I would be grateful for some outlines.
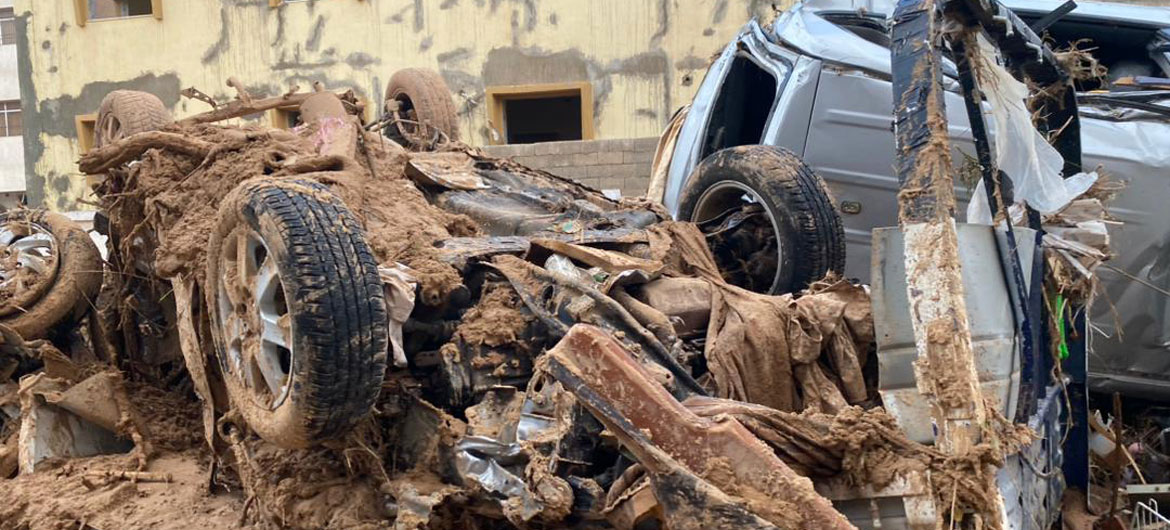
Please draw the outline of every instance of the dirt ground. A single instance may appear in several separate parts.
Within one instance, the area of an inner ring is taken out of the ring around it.
[[[4,484],[0,492],[0,530],[91,530],[138,529],[247,528],[252,526],[240,524],[245,502],[239,491],[209,494],[209,457],[201,450],[162,454],[151,461],[147,471],[171,474],[173,482],[137,482],[86,478],[90,473],[113,472],[134,468],[133,457],[120,455],[102,456],[70,460],[52,468],[19,477]]]

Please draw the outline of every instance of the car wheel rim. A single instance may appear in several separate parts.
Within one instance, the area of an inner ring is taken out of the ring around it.
[[[224,241],[219,265],[220,277],[217,282],[218,324],[223,343],[222,354],[225,371],[250,391],[257,402],[274,410],[286,400],[290,389],[290,377],[295,359],[291,318],[275,259],[255,232],[245,228],[236,228]]]
[[[46,226],[26,220],[11,220],[0,224],[0,296],[0,315],[6,315],[18,311],[27,311],[47,290],[55,281],[59,259],[59,248],[57,239]]]
[[[107,145],[122,138],[120,123],[117,118],[111,115],[106,117],[103,121],[103,126],[101,134],[103,140],[102,145]]]
[[[781,232],[775,214],[753,189],[743,184],[735,181],[721,181],[707,188],[698,199],[690,221],[700,225],[707,238],[721,271],[729,282],[758,292],[773,293],[780,289],[781,271],[785,250],[779,236]],[[763,237],[754,238],[758,245],[728,245],[725,236],[736,230],[753,227],[765,233]],[[758,214],[766,218],[766,222],[753,222],[752,217]]]

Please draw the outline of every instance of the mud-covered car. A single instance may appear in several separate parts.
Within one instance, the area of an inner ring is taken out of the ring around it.
[[[992,5],[980,20],[988,39],[1004,46],[995,60],[1012,73],[1003,83],[965,81],[975,69],[955,37],[942,46],[939,80],[956,176],[957,209],[972,212],[970,223],[993,224],[986,205],[1001,199],[986,194],[986,170],[1005,183],[1006,202],[1030,213],[1008,224],[1036,230],[972,237],[983,228],[959,225],[959,241],[968,257],[981,253],[979,239],[986,239],[989,255],[1002,257],[1007,291],[1030,307],[1003,319],[997,329],[986,310],[970,314],[980,380],[987,395],[1000,395],[1006,414],[1038,425],[1054,417],[1041,406],[1056,384],[1071,394],[1073,424],[1085,424],[1084,386],[1145,396],[1162,384],[1166,372],[1158,367],[1161,328],[1152,323],[1163,310],[1161,259],[1148,242],[1165,240],[1165,223],[1149,221],[1158,215],[1168,160],[1159,140],[1170,134],[1168,26],[1166,9],[1112,3],[1008,2]],[[767,25],[752,20],[712,63],[691,104],[675,115],[659,145],[649,196],[661,200],[673,217],[698,223],[713,238],[713,250],[735,260],[769,254],[783,267],[796,267],[808,236],[769,219],[805,209],[760,154],[778,150],[826,183],[842,213],[848,259],[840,258],[845,276],[873,282],[879,327],[880,387],[884,403],[912,439],[926,439],[937,425],[925,421],[928,408],[919,399],[918,367],[911,368],[915,337],[896,323],[909,324],[898,304],[915,303],[899,295],[907,271],[892,267],[903,245],[886,227],[907,222],[900,198],[923,193],[907,184],[906,161],[912,148],[931,139],[926,134],[905,143],[897,135],[908,128],[900,112],[922,102],[898,85],[899,52],[919,41],[895,34],[901,2],[824,0],[799,3]],[[1069,228],[1056,221],[1074,195],[1069,189],[1096,179],[1094,195],[1112,197],[1107,218],[1088,220],[1098,244],[1109,245],[1085,263],[1114,259],[1096,275],[1084,266],[1069,280],[1067,268],[1074,260],[1033,260],[1023,256],[1046,246],[1048,254]],[[1033,460],[1000,484],[1004,491],[1058,491],[1064,487]],[[1068,462],[1068,482],[1083,488],[1087,481],[1084,430],[1067,434],[1066,454],[1033,455]],[[962,261],[971,307],[986,307],[986,296],[1005,281],[966,271],[999,271],[992,264]],[[764,230],[748,225],[754,246],[722,245],[737,236],[722,219],[734,206],[754,210]],[[1041,163],[1033,124],[1053,143],[1049,160]],[[1085,338],[1090,329],[1105,332],[1093,338],[1090,354],[1064,340],[1066,336]],[[1002,109],[1015,106],[1036,113],[1011,122]],[[774,292],[786,289],[762,276],[753,289]],[[1086,327],[1082,305],[1096,298],[1092,326]],[[1058,360],[1049,359],[1050,340],[1060,342]],[[989,125],[973,126],[971,116],[981,111]],[[1010,76],[1027,81],[1004,99],[1004,88],[1019,83]],[[951,13],[963,13],[960,1],[943,7]],[[968,28],[950,28],[959,35],[972,35]],[[1040,186],[1039,172],[1047,175],[1049,187]],[[1043,514],[1033,506],[1016,512]],[[1044,101],[1063,98],[1057,106],[1045,106]],[[1009,336],[1015,344],[992,345]],[[1022,41],[1005,43],[1015,33]],[[1093,368],[1086,378],[1086,357]]]
[[[896,224],[894,162],[896,157],[891,109],[890,19],[896,2],[861,0],[819,0],[802,2],[769,25],[750,22],[713,62],[686,113],[676,115],[651,193],[677,219],[707,222],[722,204],[739,196],[724,191],[736,186],[751,190],[769,212],[791,208],[786,189],[759,177],[724,179],[709,173],[737,154],[720,150],[738,145],[746,153],[753,144],[784,148],[825,181],[841,208],[848,259],[839,258],[845,276],[869,281],[872,229]],[[1111,235],[1116,260],[1102,272],[1102,302],[1093,306],[1093,326],[1103,332],[1094,340],[1090,384],[1097,391],[1120,391],[1134,396],[1167,395],[1165,354],[1166,334],[1166,298],[1160,291],[1170,287],[1159,252],[1170,235],[1161,198],[1170,164],[1163,141],[1170,133],[1170,94],[1165,89],[1170,73],[1170,15],[1165,8],[1084,1],[1070,11],[1060,9],[1063,2],[1026,0],[1002,2],[1045,39],[1076,78],[1083,171],[1099,169],[1125,188],[1110,210],[1119,222]],[[956,166],[969,169],[976,158],[966,117],[955,62],[948,57],[943,72]],[[800,233],[788,231],[780,223],[773,255],[804,255]],[[975,194],[974,179],[968,177],[957,190],[961,208]]]

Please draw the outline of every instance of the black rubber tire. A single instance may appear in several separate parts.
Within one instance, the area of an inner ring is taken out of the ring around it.
[[[0,323],[14,330],[27,340],[46,338],[58,327],[69,326],[83,318],[93,306],[101,286],[103,273],[103,262],[97,246],[83,228],[66,216],[41,209],[21,209],[0,213],[0,221],[18,221],[36,224],[48,230],[57,241],[58,249],[58,265],[52,284],[30,305],[0,318]]]
[[[106,95],[101,102],[95,128],[94,146],[99,147],[134,134],[158,130],[172,123],[173,119],[161,100],[154,95],[146,92],[127,90],[116,90]]]
[[[695,169],[681,194],[678,219],[697,222],[696,216],[700,200],[708,189],[727,180],[749,188],[760,200],[776,222],[781,252],[775,283],[769,292],[775,294],[800,291],[810,283],[821,279],[830,271],[843,273],[846,254],[844,233],[841,217],[826,185],[797,155],[783,148],[771,146],[751,145],[728,148],[717,152],[706,159]]]
[[[363,236],[362,227],[349,210],[322,185],[307,181],[261,181],[244,182],[226,197],[220,207],[217,226],[210,238],[205,292],[215,346],[231,403],[252,430],[271,443],[288,448],[301,448],[344,434],[371,409],[380,391],[386,367],[389,330],[383,287],[373,255]],[[220,278],[220,250],[225,236],[242,224],[257,233],[277,266],[291,322],[292,351],[289,374],[291,380],[289,395],[275,410],[260,403],[236,376],[231,375],[225,360],[225,341],[219,326],[219,307],[216,300]]]
[[[440,75],[432,70],[420,68],[409,68],[397,71],[391,78],[386,89],[384,102],[395,100],[406,103],[413,109],[416,120],[430,125],[444,132],[452,142],[460,139],[456,108],[451,92]],[[395,139],[400,142],[404,139]]]

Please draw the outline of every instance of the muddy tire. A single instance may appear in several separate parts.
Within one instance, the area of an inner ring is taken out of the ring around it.
[[[239,412],[249,427],[269,442],[288,448],[299,448],[343,434],[370,410],[378,396],[386,366],[388,338],[387,310],[376,261],[364,239],[361,226],[340,200],[319,184],[299,180],[244,183],[225,198],[219,210],[217,228],[210,237],[205,291],[216,351],[232,407]]]
[[[0,303],[0,323],[9,327],[28,340],[48,337],[57,327],[71,325],[81,319],[93,305],[101,286],[103,271],[103,263],[97,247],[83,228],[65,216],[44,210],[11,210],[0,215],[0,242],[3,254],[5,283],[0,288],[3,299]],[[34,263],[39,272],[33,281],[27,281],[27,275],[19,280],[23,287],[9,286],[8,281],[20,268],[31,267]]]
[[[458,121],[455,104],[449,89],[438,73],[428,69],[411,68],[398,71],[391,77],[386,90],[385,101],[388,105],[392,100],[398,103],[398,114],[405,119],[426,124],[443,132],[450,141],[459,141]],[[402,144],[414,148],[423,148],[430,142],[431,132],[408,122],[399,122],[388,125],[385,132],[389,137]]]
[[[769,222],[763,225],[764,232],[775,234],[774,247],[743,250],[742,241],[712,249],[726,277],[728,273],[723,260],[747,263],[749,254],[765,265],[743,275],[744,281],[731,281],[751,290],[775,294],[798,291],[832,271],[843,273],[845,263],[845,241],[841,217],[823,180],[792,152],[779,147],[752,145],[724,149],[707,158],[695,169],[680,198],[679,218],[702,224],[706,232],[731,209],[743,205],[745,197],[760,205]],[[733,246],[740,255],[730,259],[720,256]]]
[[[158,97],[146,92],[126,90],[115,90],[104,97],[100,105],[95,130],[94,146],[100,147],[137,133],[158,130],[172,123],[172,118],[169,112]]]

